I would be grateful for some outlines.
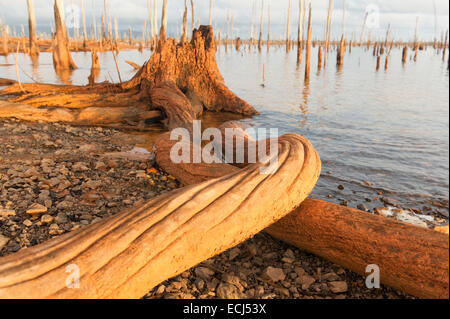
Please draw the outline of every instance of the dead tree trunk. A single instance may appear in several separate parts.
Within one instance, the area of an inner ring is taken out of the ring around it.
[[[87,44],[87,37],[86,24],[85,11],[84,0],[81,0],[81,10],[82,14],[83,32],[83,48],[85,48],[86,50]]]
[[[213,4],[213,0],[210,0],[209,15],[209,25],[212,26],[212,16]]]
[[[263,26],[263,22],[264,4],[264,0],[262,0],[261,8],[260,23],[259,37],[258,44],[258,48],[260,52],[262,48],[262,38]]]
[[[166,36],[167,20],[167,6],[168,0],[163,0],[162,14],[161,21],[160,37],[160,41],[163,42],[166,40]]]
[[[337,66],[342,66],[343,64],[345,53],[345,40],[344,33],[341,38],[341,39],[338,51],[337,58]]]
[[[3,25],[2,28],[2,37],[3,55],[7,56],[9,53],[9,29],[7,25]]]
[[[299,15],[298,26],[297,45],[297,63],[299,64],[301,63],[302,53],[302,44],[303,38],[302,40],[303,32],[302,25],[303,5],[303,3],[302,5],[303,0],[299,0]]]
[[[29,51],[30,56],[35,56],[39,55],[39,49],[37,45],[36,30],[36,26],[34,9],[34,5],[33,0],[27,0],[28,9],[28,13],[29,35],[29,39],[30,53]]]
[[[63,0],[55,0],[54,8],[54,12],[56,32],[56,46],[53,50],[53,61],[55,69],[59,70],[76,69],[77,67],[74,62],[68,47],[67,33],[64,15],[64,7]]]
[[[187,41],[187,17],[188,13],[187,0],[185,0],[185,4],[183,18],[182,30],[181,37],[181,43],[183,43]]]
[[[309,12],[307,37],[306,52],[305,71],[305,82],[309,82],[310,70],[311,48],[312,42],[312,23],[311,16],[312,12],[311,3],[309,6]]]

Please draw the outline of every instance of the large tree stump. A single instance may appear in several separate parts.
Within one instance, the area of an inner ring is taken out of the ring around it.
[[[61,107],[71,110],[92,107],[138,107],[145,111],[161,110],[164,119],[163,122],[170,128],[179,126],[186,127],[205,110],[216,112],[225,111],[249,116],[257,113],[257,111],[227,88],[217,66],[215,55],[215,46],[212,28],[208,26],[201,26],[198,30],[194,30],[192,42],[177,43],[172,38],[160,43],[156,51],[131,80],[120,84],[104,83],[86,86],[66,86],[42,84],[22,84],[23,91],[17,83],[0,91],[0,96],[8,96],[9,101],[39,108],[36,112],[37,118],[42,119],[42,109],[51,109]],[[11,110],[10,117],[22,117],[22,109],[18,108],[15,112]],[[64,122],[78,124],[76,115],[66,119],[60,118]],[[32,119],[32,109],[27,109],[27,116]],[[89,119],[89,124],[96,124],[96,117]],[[122,121],[130,121],[128,117]]]

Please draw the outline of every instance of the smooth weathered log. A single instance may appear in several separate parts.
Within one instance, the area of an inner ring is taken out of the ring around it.
[[[449,298],[449,239],[447,235],[431,230],[418,227],[392,219],[318,200],[306,199],[301,206],[276,223],[268,227],[265,232],[278,239],[291,244],[301,249],[329,260],[362,275],[368,275],[365,270],[368,265],[375,264],[379,267],[381,282],[392,287],[421,298]],[[174,165],[167,160],[167,147],[163,148],[164,143],[156,142],[157,152],[156,160],[160,166],[185,184],[193,184],[203,181],[207,178],[220,176],[221,168],[224,175],[233,170],[233,166],[226,164],[215,164],[210,166],[206,164]],[[246,145],[253,140],[240,128],[237,122],[221,125],[222,134],[226,128],[236,129],[236,135],[245,140]],[[245,167],[244,163],[234,166]],[[226,144],[222,144],[225,151]],[[237,143],[235,138],[232,142]]]
[[[83,125],[96,124],[110,124],[130,121],[134,121],[138,122],[150,119],[161,118],[162,116],[161,111],[148,111],[145,109],[137,107],[90,107],[78,109],[57,107],[35,107],[27,105],[22,105],[15,103],[0,101],[0,118],[14,118],[26,121],[61,122],[71,124]]]
[[[449,240],[448,235],[407,224],[395,220],[323,201],[308,199],[303,202],[301,206],[286,217],[265,230],[269,234],[278,239],[336,263],[367,277],[366,269],[368,265],[375,264],[380,268],[380,282],[392,287],[421,298],[449,298]]]
[[[288,134],[279,138],[278,169],[273,175],[260,174],[260,168],[266,164],[255,164],[226,176],[175,191],[152,200],[140,207],[127,212],[123,212],[81,229],[0,259],[0,298],[140,298],[154,286],[244,241],[284,216],[301,203],[311,191],[320,173],[320,160],[316,151],[306,139],[294,134]],[[71,269],[78,269],[80,274],[79,288],[73,289],[68,281]]]

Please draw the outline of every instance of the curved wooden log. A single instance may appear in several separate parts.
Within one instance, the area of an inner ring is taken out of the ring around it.
[[[132,298],[141,297],[150,289],[159,283],[188,269],[204,260],[214,256],[249,238],[284,216],[300,204],[312,190],[320,174],[320,159],[313,147],[305,138],[292,134],[279,137],[278,169],[274,175],[260,174],[260,167],[266,164],[255,164],[225,176],[181,189],[159,197],[140,207],[127,212],[123,212],[81,229],[0,259],[0,298]],[[78,288],[68,288],[66,280],[73,269],[78,269],[81,276]]]
[[[99,124],[110,124],[131,121],[142,121],[157,118],[161,118],[162,114],[159,110],[150,111],[137,107],[88,107],[83,109],[42,107],[36,107],[0,101],[0,118],[15,118],[20,120],[29,121],[58,122],[80,125]]]
[[[264,230],[273,237],[293,245],[301,249],[329,260],[364,276],[367,265],[374,264],[379,266],[381,274],[380,278],[382,283],[421,298],[449,298],[449,236],[429,229],[424,229],[389,218],[314,199],[307,199],[288,215]],[[175,143],[163,139],[155,141],[157,163],[165,170],[187,185],[198,183],[213,177],[218,177],[221,173],[225,175],[238,168],[234,166],[244,167],[249,164],[217,164],[209,165],[204,163],[175,165],[168,161],[168,144]],[[245,144],[255,143],[236,122],[227,122],[220,127],[225,137],[225,128],[235,129],[236,136],[245,140]],[[223,139],[224,151],[226,145]],[[232,142],[236,144],[236,137]]]

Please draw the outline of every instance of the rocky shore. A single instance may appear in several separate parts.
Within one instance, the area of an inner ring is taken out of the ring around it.
[[[58,124],[26,123],[10,120],[0,120],[0,256],[5,256],[98,221],[103,218],[132,207],[161,194],[181,186],[175,178],[164,172],[155,165],[151,154],[138,146],[146,143],[145,136],[128,134],[113,129],[78,127]],[[338,299],[353,298],[412,298],[400,292],[386,287],[371,290],[365,287],[365,278],[318,257],[306,253],[262,233],[249,240],[157,286],[143,298],[168,298],[259,298],[263,299],[282,298]]]

